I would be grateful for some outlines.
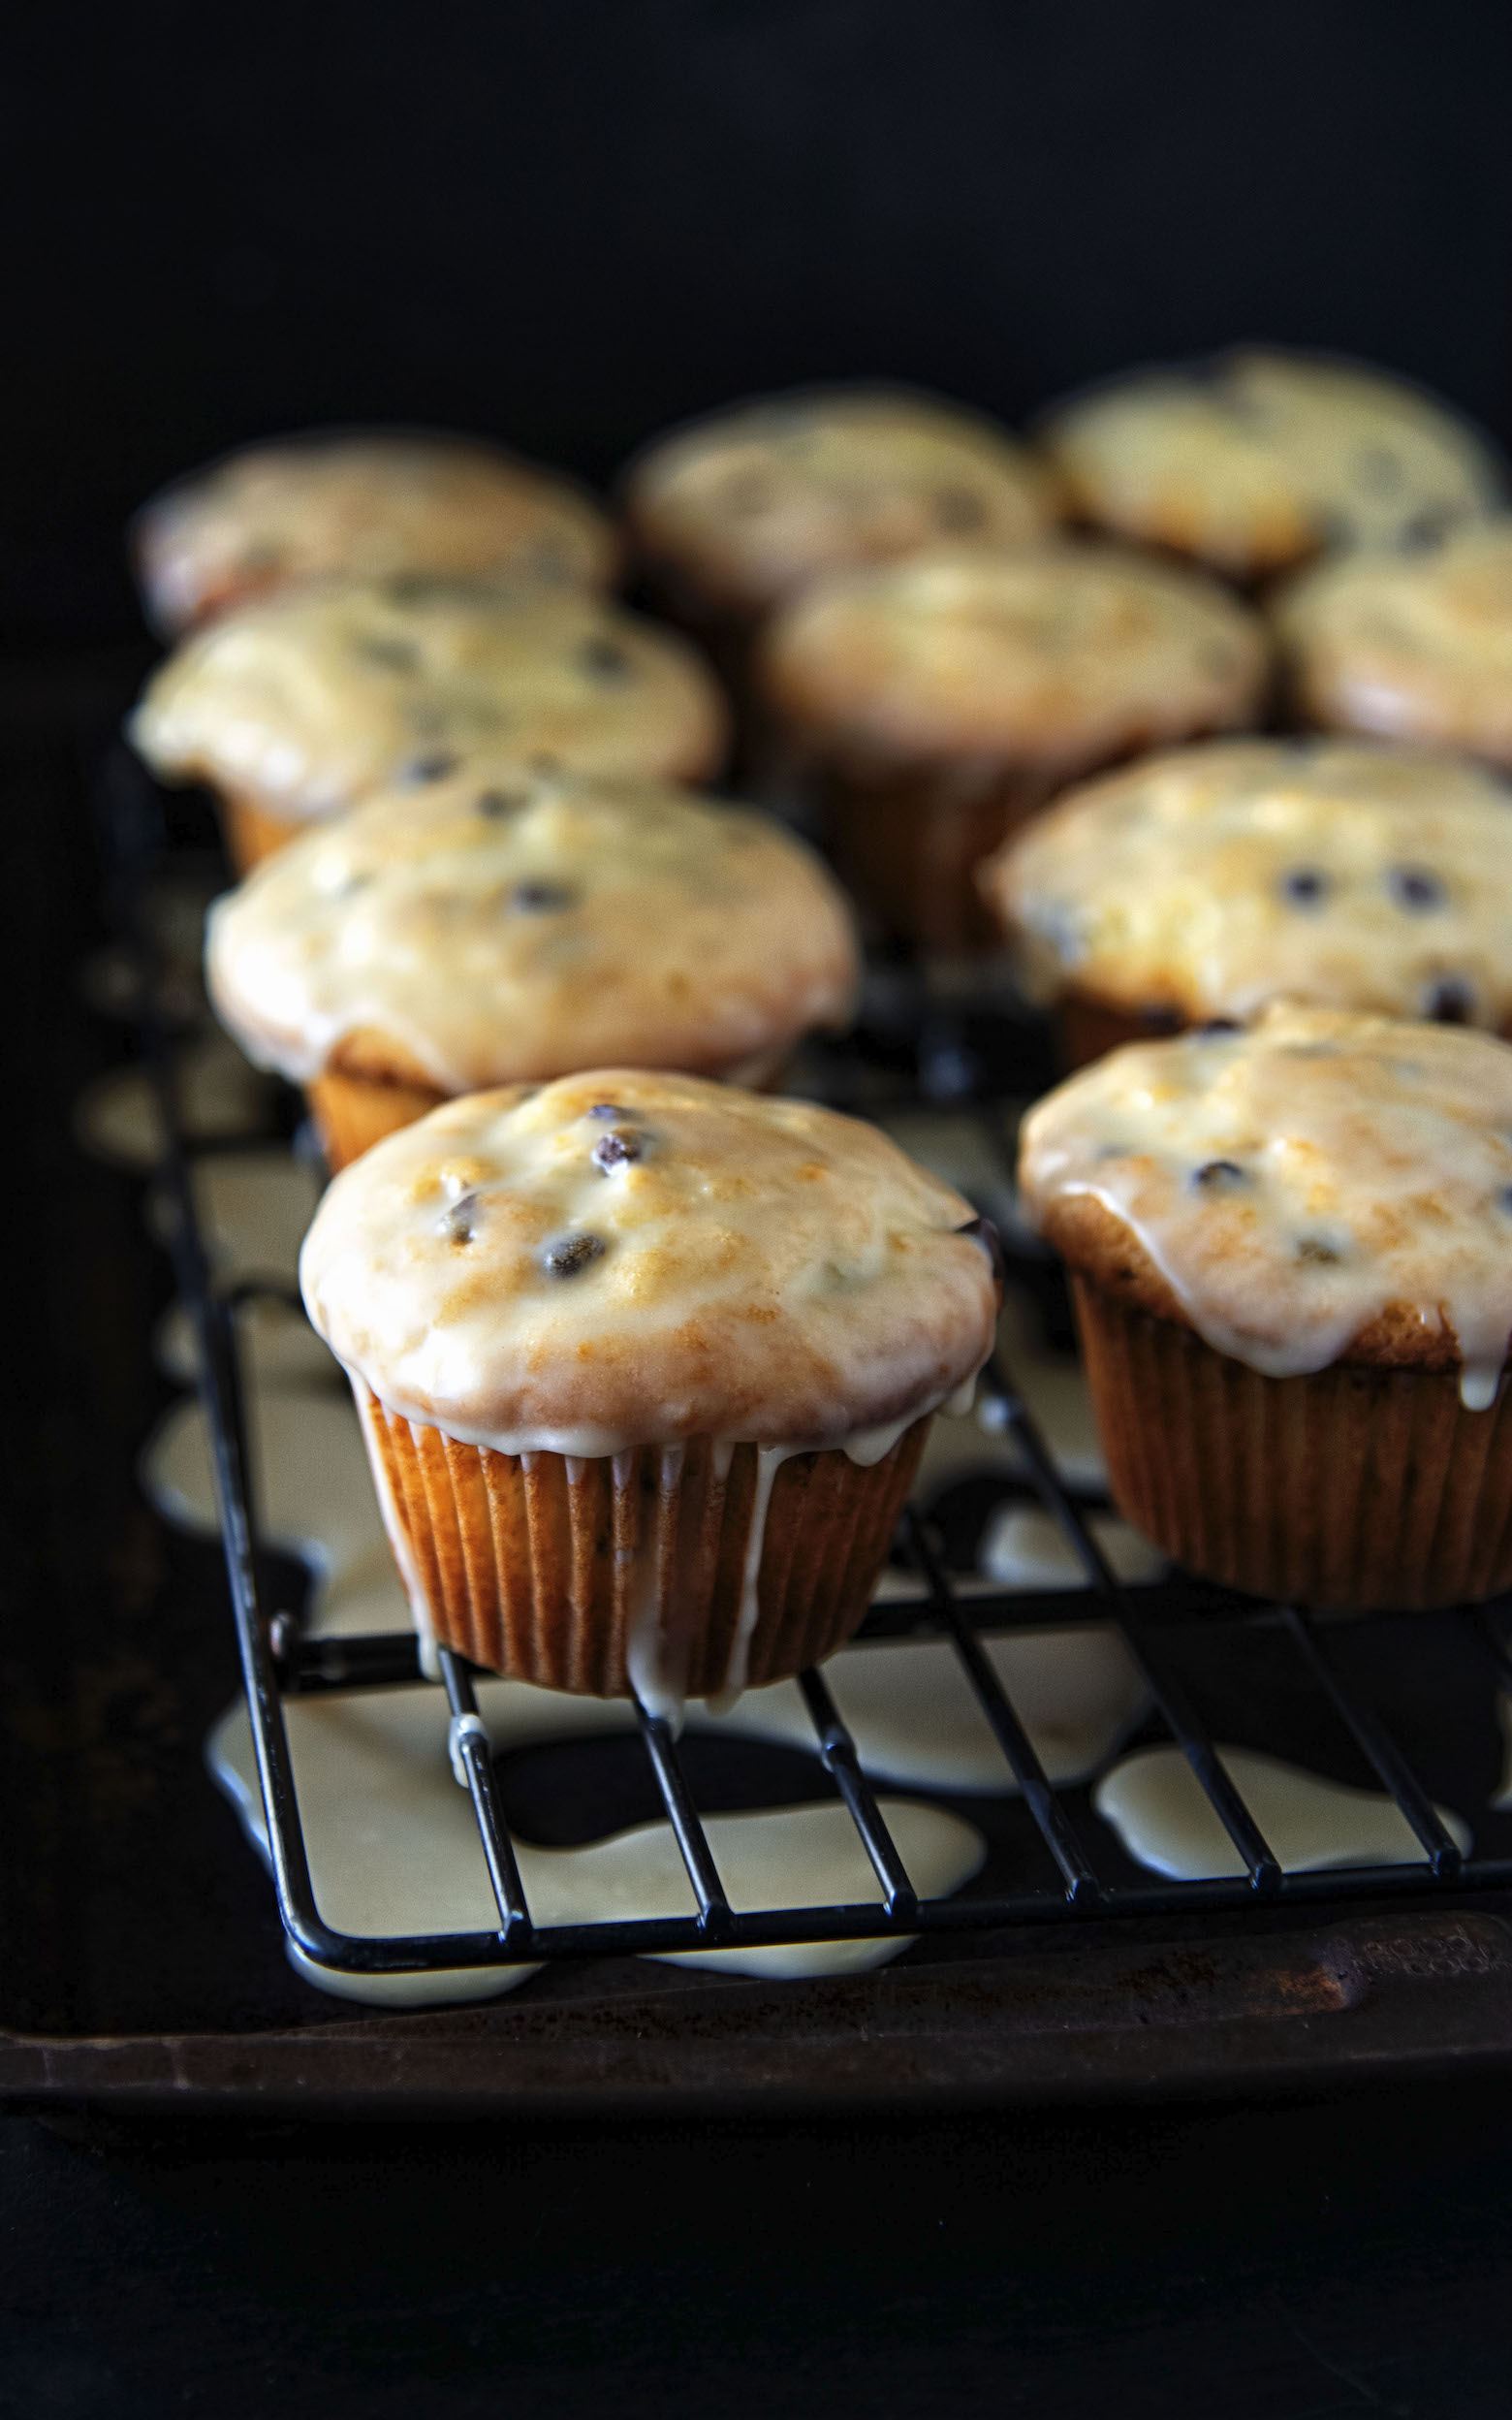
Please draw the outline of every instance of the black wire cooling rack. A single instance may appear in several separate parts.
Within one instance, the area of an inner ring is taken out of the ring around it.
[[[670,1728],[644,1707],[636,1708],[644,1750],[698,1909],[681,1917],[541,1926],[529,1910],[468,1663],[441,1649],[453,1769],[469,1794],[497,1908],[498,1925],[486,1930],[368,1937],[332,1930],[316,1908],[282,1706],[290,1695],[425,1684],[417,1640],[397,1633],[308,1640],[286,1612],[268,1616],[261,1578],[234,1318],[249,1288],[217,1286],[197,1222],[189,1149],[177,1109],[174,1043],[158,1010],[152,940],[141,909],[146,883],[162,857],[164,822],[157,791],[124,752],[109,761],[102,780],[103,819],[122,927],[135,948],[142,1045],[162,1113],[175,1282],[194,1327],[223,1543],[280,1916],[290,1937],[312,1961],[350,1975],[383,1976],[573,1958],[940,1934],[1276,1904],[1471,1893],[1512,1884],[1512,1857],[1465,1858],[1363,1674],[1375,1616],[1319,1625],[1302,1608],[1260,1603],[1177,1576],[1130,1587],[1118,1580],[1006,1370],[993,1362],[982,1377],[990,1419],[1016,1448],[1030,1497],[1055,1518],[1086,1576],[1080,1591],[961,1593],[931,1524],[913,1508],[904,1514],[898,1556],[916,1575],[918,1596],[874,1606],[857,1640],[932,1634],[952,1646],[1054,1864],[1055,1880],[1012,1892],[929,1898],[918,1895],[820,1669],[799,1676],[817,1755],[845,1806],[878,1881],[877,1900],[790,1909],[733,1908]],[[1112,1628],[1133,1655],[1168,1738],[1179,1746],[1245,1870],[1233,1878],[1128,1883],[1100,1872],[1088,1828],[1049,1779],[1012,1699],[981,1643],[985,1634],[1056,1627]],[[1285,1871],[1223,1763],[1173,1649],[1192,1623],[1213,1636],[1269,1629],[1295,1667],[1289,1678],[1331,1708],[1420,1843],[1422,1858],[1388,1865]],[[911,1019],[911,1103],[947,1100],[955,1115],[978,1109],[969,1035],[948,1003]],[[1468,1640],[1489,1687],[1512,1688],[1501,1603],[1426,1617]],[[832,1091],[846,1105],[843,1057]],[[983,1110],[990,1158],[1000,1148]]]

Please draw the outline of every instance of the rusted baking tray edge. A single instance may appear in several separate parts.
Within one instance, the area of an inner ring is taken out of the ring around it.
[[[1372,2078],[1447,2075],[1512,2059],[1512,1901],[1504,1913],[1476,1908],[1357,1915],[1307,1930],[1078,1943],[1074,1958],[1019,1938],[1010,1955],[883,1970],[864,1977],[774,1984],[721,1980],[691,1998],[673,1979],[606,1997],[521,1999],[252,2035],[205,2034],[91,2038],[0,2035],[0,2096],[16,2111],[82,2104],[118,2112],[388,2118],[683,2113],[692,2106],[746,2109],[1139,2098],[1333,2088]]]

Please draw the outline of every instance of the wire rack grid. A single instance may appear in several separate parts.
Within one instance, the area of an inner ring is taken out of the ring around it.
[[[1407,1752],[1373,1702],[1339,1626],[1316,1622],[1302,1607],[1261,1604],[1176,1576],[1143,1586],[1120,1584],[1007,1371],[994,1360],[982,1375],[982,1413],[1015,1447],[1032,1497],[1055,1520],[1080,1564],[1085,1585],[1071,1592],[962,1592],[927,1519],[910,1507],[898,1544],[920,1587],[917,1599],[873,1606],[857,1643],[905,1633],[939,1637],[954,1652],[1052,1862],[1055,1878],[1038,1887],[929,1898],[917,1891],[821,1670],[799,1676],[817,1756],[846,1809],[879,1886],[875,1900],[790,1909],[733,1907],[669,1723],[638,1705],[639,1733],[659,1800],[676,1839],[696,1910],[682,1916],[543,1926],[531,1916],[469,1665],[444,1648],[436,1658],[450,1711],[448,1737],[454,1773],[469,1795],[499,1920],[488,1930],[361,1936],[332,1929],[316,1905],[283,1709],[290,1695],[424,1684],[419,1640],[396,1633],[305,1639],[287,1613],[269,1614],[259,1561],[235,1318],[251,1288],[217,1284],[197,1218],[188,1143],[178,1112],[174,1041],[159,1009],[153,940],[142,911],[145,878],[162,856],[164,822],[157,791],[124,752],[108,761],[101,783],[102,820],[120,923],[136,958],[141,1044],[162,1115],[175,1284],[194,1329],[230,1596],[251,1725],[278,1907],[286,1932],[310,1960],[351,1976],[392,1976],[538,1961],[945,1934],[1276,1904],[1469,1893],[1512,1885],[1512,1858],[1463,1856]],[[993,1633],[1056,1627],[1112,1628],[1133,1656],[1166,1735],[1179,1747],[1244,1868],[1232,1877],[1127,1883],[1099,1872],[1095,1846],[1047,1771],[983,1640]],[[1420,1859],[1355,1868],[1286,1870],[1233,1779],[1170,1649],[1181,1627],[1193,1622],[1278,1633],[1306,1685],[1325,1699],[1422,1847]],[[1434,1618],[1467,1632],[1490,1684],[1512,1690],[1512,1660],[1496,1606],[1457,1608]],[[918,1040],[945,1069],[953,1113],[972,1105],[948,1010]],[[1369,1615],[1346,1625],[1353,1641],[1370,1635]],[[997,1132],[988,1132],[989,1157],[1001,1155]]]

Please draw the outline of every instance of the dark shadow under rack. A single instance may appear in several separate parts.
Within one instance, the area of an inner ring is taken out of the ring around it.
[[[500,1919],[493,1929],[457,1933],[355,1937],[328,1927],[316,1909],[282,1708],[284,1695],[424,1683],[418,1640],[401,1633],[306,1640],[285,1614],[268,1617],[259,1567],[235,1326],[236,1307],[258,1288],[216,1286],[199,1229],[171,1038],[158,1012],[153,943],[142,913],[146,881],[161,860],[164,825],[157,792],[124,751],[108,760],[101,783],[102,821],[122,927],[137,953],[142,1046],[162,1114],[175,1281],[194,1329],[227,1571],[281,1921],[309,1959],[350,1975],[391,1975],[573,1958],[937,1934],[1244,1907],[1464,1894],[1512,1885],[1512,1858],[1463,1858],[1407,1754],[1352,1671],[1348,1640],[1368,1639],[1374,1616],[1320,1626],[1303,1609],[1235,1597],[1180,1576],[1133,1588],[1118,1582],[1007,1374],[993,1363],[983,1376],[997,1426],[1014,1442],[1036,1502],[1055,1519],[1087,1576],[1082,1591],[961,1593],[919,1512],[906,1512],[899,1546],[922,1586],[919,1600],[874,1607],[858,1639],[934,1634],[952,1646],[1059,1877],[1059,1887],[920,1899],[820,1670],[799,1677],[819,1758],[846,1807],[880,1886],[877,1901],[785,1910],[733,1909],[668,1725],[638,1707],[641,1739],[699,1912],[682,1917],[536,1926],[528,1910],[469,1665],[441,1649],[454,1769],[469,1793]],[[1090,1844],[1045,1769],[980,1639],[1005,1630],[1111,1627],[1128,1646],[1170,1738],[1179,1746],[1244,1867],[1243,1877],[1127,1884],[1103,1878]],[[1421,1861],[1285,1872],[1229,1774],[1169,1650],[1183,1624],[1276,1631],[1307,1684],[1327,1702],[1423,1848]],[[1491,1685],[1512,1690],[1500,1604],[1433,1616],[1469,1636]],[[952,1030],[953,1011],[936,1003],[919,1029],[920,1045],[953,1071],[946,1097],[956,1115],[974,1102],[954,1075],[971,1060]],[[889,1106],[930,1107],[918,1089]]]

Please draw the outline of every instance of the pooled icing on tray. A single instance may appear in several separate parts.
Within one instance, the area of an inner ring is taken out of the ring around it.
[[[1349,1787],[1253,1750],[1223,1746],[1218,1758],[1285,1872],[1421,1862],[1424,1850],[1399,1807],[1385,1794]],[[1179,1746],[1169,1745],[1139,1749],[1113,1767],[1097,1785],[1092,1798],[1097,1812],[1117,1832],[1130,1857],[1157,1872],[1184,1881],[1244,1875],[1246,1867]],[[1472,1843],[1467,1826],[1442,1805],[1434,1811],[1465,1853]]]
[[[1434,1345],[1453,1337],[1466,1408],[1484,1411],[1495,1401],[1512,1329],[1512,1047],[1474,1032],[1278,1004],[1247,1032],[1204,1032],[1115,1052],[1050,1095],[1024,1121],[1021,1175],[1026,1204],[1042,1227],[1068,1197],[1090,1194],[1130,1229],[1201,1335],[1215,1349],[1272,1377],[1309,1373],[1334,1363],[1387,1307],[1404,1306]]]

